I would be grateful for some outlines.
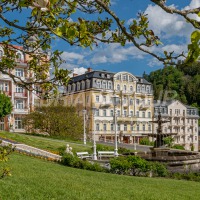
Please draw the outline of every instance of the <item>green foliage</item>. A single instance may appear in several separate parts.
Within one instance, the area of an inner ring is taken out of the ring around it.
[[[0,92],[0,119],[11,113],[12,109],[12,103],[9,97],[5,95],[6,94]]]
[[[164,137],[164,142],[167,146],[171,148],[173,146],[174,138],[172,137],[166,137],[165,139]]]
[[[6,176],[11,176],[10,169],[6,164],[6,163],[8,160],[9,159],[8,156],[13,150],[11,146],[0,146],[0,173],[1,173],[0,175],[0,179]],[[1,145],[2,141],[0,141],[0,145]]]
[[[98,163],[90,163],[89,161],[85,160],[83,160],[79,158],[76,156],[70,155],[72,154],[67,154],[65,153],[62,157],[61,164],[71,167],[82,169],[93,171],[104,172],[108,171],[107,170],[99,165]]]
[[[154,144],[154,142],[152,142],[148,139],[150,138],[144,137],[140,140],[140,144],[142,145],[146,145],[153,146]]]
[[[177,149],[184,150],[186,149],[181,145],[176,144],[172,146],[173,149]]]
[[[168,172],[166,168],[163,164],[155,162],[149,162],[145,160],[138,156],[126,156],[128,157],[123,156],[125,157],[120,157],[114,158],[110,160],[111,170],[112,173],[121,174],[131,175],[136,176],[148,176],[152,173],[153,176],[159,176],[163,177],[167,176]]]
[[[37,108],[36,110],[25,117],[24,121],[23,121],[26,128],[27,132],[34,132],[38,131],[42,133],[47,133],[51,136],[55,136],[66,137],[75,139],[79,139],[82,137],[83,133],[83,119],[77,115],[75,107],[68,107],[60,105],[51,105],[49,106],[45,106]]]

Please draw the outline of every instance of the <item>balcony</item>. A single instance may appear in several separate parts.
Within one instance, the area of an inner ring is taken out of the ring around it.
[[[100,106],[102,108],[109,107],[114,104],[110,101],[107,102],[102,102]]]
[[[105,88],[103,88],[102,91],[103,94],[106,94],[110,93],[110,90]]]
[[[121,115],[123,116],[118,116],[117,119],[118,122],[132,122],[137,121],[137,117],[133,116],[134,117],[129,116],[125,116]]]
[[[149,106],[151,105],[145,104],[141,104],[143,105],[140,105],[139,109],[142,110],[146,110],[151,107]]]
[[[15,92],[14,95],[15,97],[22,98],[26,98],[27,97],[27,93],[23,93],[25,92],[21,93]]]
[[[16,108],[13,110],[14,114],[28,114],[29,110],[29,109],[26,108],[22,109],[18,109]]]

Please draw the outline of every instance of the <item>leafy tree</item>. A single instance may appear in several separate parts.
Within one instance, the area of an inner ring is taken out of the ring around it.
[[[6,94],[0,92],[0,119],[1,119],[7,115],[11,113],[12,109],[12,103],[9,97],[5,95]]]
[[[176,59],[182,57],[186,57],[181,51],[178,56],[171,52],[163,52],[155,53],[151,50],[153,46],[157,46],[161,44],[160,40],[149,27],[148,16],[143,13],[138,13],[138,19],[133,19],[132,23],[128,25],[113,12],[110,0],[22,0],[18,1],[14,0],[2,0],[0,3],[0,17],[1,23],[0,34],[2,39],[1,44],[4,49],[4,55],[1,59],[0,64],[0,71],[11,76],[15,82],[19,79],[21,84],[30,89],[33,83],[40,84],[42,88],[48,92],[52,90],[56,91],[57,85],[65,85],[69,79],[68,75],[70,71],[61,69],[60,66],[63,62],[60,57],[61,52],[54,50],[48,57],[46,53],[50,51],[55,36],[60,38],[71,45],[75,45],[83,47],[88,47],[92,48],[93,45],[97,45],[101,42],[108,43],[119,43],[124,46],[127,43],[131,43],[139,50],[152,56],[165,64],[176,64]],[[167,1],[155,0],[149,0],[157,5],[169,14],[176,14],[184,18],[186,22],[192,24],[195,30],[191,35],[191,42],[188,46],[189,52],[185,63],[191,63],[199,59],[200,47],[199,43],[200,39],[200,25],[197,18],[196,20],[192,15],[199,16],[199,8],[184,10],[179,10],[176,6],[167,6]],[[33,79],[26,81],[9,73],[17,64],[17,57],[16,53],[17,47],[14,45],[19,45],[24,47],[23,52],[29,55],[28,65],[30,70],[32,70],[34,75]],[[49,78],[48,74],[50,64],[54,75]],[[103,12],[107,17],[97,18],[95,14],[102,14]],[[85,13],[86,18],[77,17],[82,13]],[[16,20],[8,17],[14,14],[17,18]],[[92,20],[88,20],[87,15],[93,15]]]
[[[68,107],[60,105],[52,105],[48,106],[45,106],[37,108],[36,110],[25,117],[23,122],[26,128],[26,131],[30,133],[35,133],[39,132],[40,133],[47,133],[51,136],[67,137],[69,138],[78,139],[82,138],[83,132],[83,121],[82,117],[79,117],[76,111],[75,107]]]

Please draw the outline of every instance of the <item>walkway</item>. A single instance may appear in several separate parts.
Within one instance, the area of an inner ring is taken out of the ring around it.
[[[61,160],[61,156],[60,156],[56,154],[54,154],[50,152],[39,149],[31,146],[19,143],[12,142],[8,140],[2,139],[1,138],[2,142],[1,145],[6,146],[11,145],[13,149],[14,147],[15,149],[16,150],[20,152],[25,152],[26,154],[42,157],[57,161]]]

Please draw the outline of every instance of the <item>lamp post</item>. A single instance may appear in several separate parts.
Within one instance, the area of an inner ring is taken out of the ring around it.
[[[96,146],[95,133],[95,118],[96,108],[94,107],[92,107],[93,119],[93,160],[97,160]]]
[[[86,123],[85,125],[86,121],[86,110],[83,110],[84,124],[84,135],[83,140],[85,146],[86,144]]]
[[[117,158],[118,154],[117,139],[117,120],[116,111],[116,107],[119,103],[119,96],[118,98],[115,94],[113,97],[114,112],[114,117],[115,131],[115,145],[114,154]]]

